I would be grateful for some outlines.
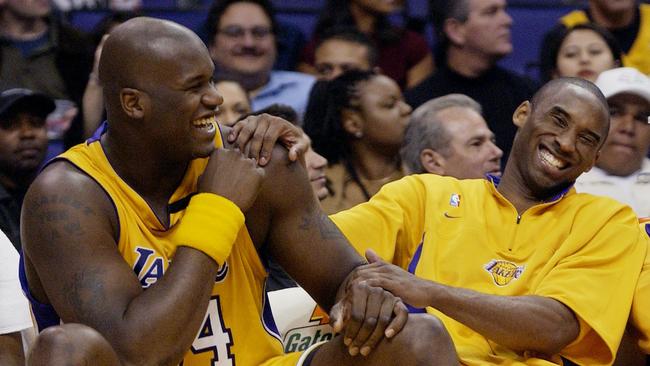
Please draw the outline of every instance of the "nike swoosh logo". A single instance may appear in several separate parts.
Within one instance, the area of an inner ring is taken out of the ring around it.
[[[444,216],[451,219],[459,218],[462,216],[455,216],[451,215],[447,212],[444,212]]]

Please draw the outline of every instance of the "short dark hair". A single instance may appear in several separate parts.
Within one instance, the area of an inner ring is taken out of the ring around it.
[[[264,108],[256,111],[254,111],[242,116],[239,120],[242,120],[250,116],[255,116],[263,114],[269,114],[269,115],[281,118],[295,125],[298,125],[299,120],[297,111],[291,107],[287,105],[275,103]]]
[[[609,108],[607,100],[603,93],[595,84],[588,80],[575,77],[563,77],[551,80],[542,86],[533,96],[530,101],[531,107],[531,111],[534,111],[542,99],[545,98],[547,93],[554,93],[556,88],[565,85],[574,85],[587,91],[597,98],[606,115],[606,119],[605,134],[600,144],[602,145],[605,141],[610,127]]]
[[[350,9],[351,0],[327,0],[318,18],[314,31],[314,36],[319,37],[329,29],[344,26],[356,27],[356,22]],[[386,15],[380,14],[374,14],[375,27],[375,31],[374,35],[379,42],[384,43],[394,43],[400,41],[403,30],[392,25]]]
[[[268,0],[215,0],[212,4],[208,12],[208,15],[204,26],[205,30],[205,41],[208,45],[212,43],[219,29],[222,16],[230,6],[236,3],[251,3],[260,6],[269,19],[271,24],[271,30],[274,35],[277,34],[277,24],[275,18],[275,11],[272,3]]]
[[[455,19],[463,23],[468,20],[470,11],[470,0],[430,0],[429,4],[432,22],[435,30],[438,36],[439,48],[446,49],[449,44],[449,40],[444,31],[444,24],[447,19]]]
[[[338,26],[333,28],[326,30],[317,43],[315,48],[318,49],[324,42],[331,40],[339,40],[357,44],[366,47],[368,58],[368,64],[372,67],[376,66],[378,59],[378,51],[370,38],[363,33],[357,30],[356,28],[348,26]]]
[[[545,36],[540,52],[540,77],[542,82],[547,82],[553,78],[553,74],[557,68],[557,59],[561,46],[564,41],[573,31],[580,30],[590,30],[598,34],[604,40],[612,54],[614,60],[620,65],[622,64],[622,50],[616,38],[606,29],[594,23],[583,23],[568,28],[564,26],[560,26],[554,29]]]

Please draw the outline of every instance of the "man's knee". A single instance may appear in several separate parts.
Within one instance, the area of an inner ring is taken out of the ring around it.
[[[319,348],[316,352],[310,366],[330,365],[335,364],[339,366],[354,365],[396,365],[405,366],[458,365],[458,360],[453,343],[441,321],[433,316],[425,314],[411,314],[404,328],[396,335],[389,339],[383,339],[368,356],[350,356],[340,335]]]
[[[425,347],[430,350],[432,345],[440,344],[445,345],[452,344],[451,339],[444,324],[435,316],[427,314],[411,314],[407,323],[400,333],[409,344]]]
[[[119,365],[119,360],[109,343],[98,332],[91,328],[81,324],[66,324],[48,328],[39,334],[31,350],[27,361],[27,365],[31,366],[50,365],[83,365],[87,364],[100,365]]]
[[[444,325],[437,317],[427,314],[411,314],[405,327],[394,340],[400,342],[400,348],[404,349],[406,354],[416,358],[414,364],[443,365],[458,365],[458,360],[456,351],[450,336]]]

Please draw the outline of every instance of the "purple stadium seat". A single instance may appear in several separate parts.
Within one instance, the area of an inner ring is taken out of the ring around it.
[[[509,6],[508,11],[513,19],[512,34],[512,40],[514,49],[513,53],[499,63],[504,67],[534,79],[538,79],[538,72],[537,65],[539,57],[539,48],[544,35],[549,30],[555,25],[560,17],[576,8],[574,7],[543,7]]]

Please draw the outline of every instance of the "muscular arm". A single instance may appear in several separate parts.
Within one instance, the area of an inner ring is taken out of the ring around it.
[[[320,305],[328,309],[333,305],[338,289],[350,272],[365,261],[348,243],[345,238],[327,216],[323,214],[310,186],[305,169],[298,163],[289,163],[286,157],[286,150],[277,146],[273,152],[273,156],[267,168],[266,179],[255,205],[249,212],[253,212],[255,216],[247,215],[247,226],[256,243],[266,243],[270,252],[280,265],[310,293]],[[259,229],[268,227],[268,235],[262,234]],[[267,212],[265,218],[260,212]]]
[[[116,238],[117,218],[114,209],[104,191],[93,181],[66,163],[60,162],[48,167],[33,184],[25,199],[22,221],[22,235],[30,286],[39,300],[52,304],[64,322],[78,322],[95,328],[109,341],[124,364],[177,364],[191,344],[202,321],[217,270],[217,263],[200,251],[185,247],[179,247],[173,260],[164,276],[147,290],[143,290],[135,274],[118,252]]]

